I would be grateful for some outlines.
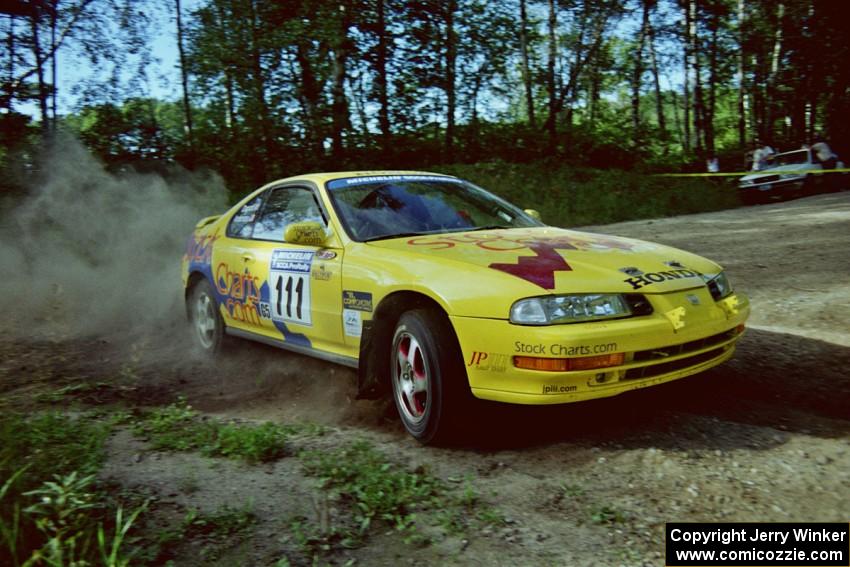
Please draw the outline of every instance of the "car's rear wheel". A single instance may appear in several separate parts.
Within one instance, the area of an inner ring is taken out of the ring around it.
[[[393,338],[391,354],[391,378],[394,401],[402,422],[409,433],[423,444],[447,441],[456,434],[463,408],[471,398],[468,383],[453,330],[445,316],[430,310],[415,310],[404,313],[399,320]]]
[[[188,311],[195,342],[204,353],[215,354],[221,350],[224,340],[224,323],[218,307],[212,287],[207,280],[200,280],[192,287],[188,301]]]

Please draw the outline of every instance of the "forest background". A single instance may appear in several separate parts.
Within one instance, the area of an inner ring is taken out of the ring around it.
[[[646,173],[705,170],[706,158],[717,156],[724,172],[748,168],[747,153],[758,138],[779,150],[796,148],[822,133],[840,156],[850,151],[850,130],[845,125],[850,105],[850,25],[841,0],[406,0],[191,0],[3,0],[0,7],[0,188],[11,197],[39,174],[38,149],[64,131],[73,133],[112,170],[164,171],[176,164],[188,170],[212,169],[221,174],[234,197],[275,178],[316,170],[415,168],[460,173],[513,198],[531,199],[513,189],[519,184],[545,193],[555,186],[590,184],[597,199],[629,189],[655,191],[662,182]],[[179,97],[156,97],[153,37],[170,33],[178,53]],[[694,180],[665,180],[663,190],[684,210],[699,209]],[[575,202],[554,215],[592,222],[599,217],[581,215]],[[604,221],[634,216],[631,209]]]

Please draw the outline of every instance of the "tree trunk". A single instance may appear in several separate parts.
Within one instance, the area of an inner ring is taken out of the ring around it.
[[[701,73],[699,41],[697,29],[697,20],[698,16],[697,7],[697,0],[689,0],[689,18],[692,59],[694,83],[693,94],[694,98],[693,119],[695,149],[698,154],[702,154],[704,147],[705,109],[705,105]]]
[[[657,62],[657,57],[655,45],[655,35],[653,27],[650,22],[648,26],[649,40],[650,60],[656,98],[656,112],[659,131],[662,140],[667,139],[666,120],[664,109],[664,101],[660,81],[660,77]]]
[[[548,24],[548,31],[549,49],[547,67],[547,85],[549,98],[548,105],[548,114],[545,127],[548,133],[548,152],[551,156],[556,152],[557,142],[556,118],[557,110],[557,97],[555,75],[555,68],[557,56],[557,39],[556,35],[557,22],[556,5],[555,0],[548,0],[549,11]]]
[[[336,32],[333,62],[332,111],[332,155],[337,159],[343,158],[344,152],[343,137],[344,131],[349,125],[349,117],[347,99],[345,94],[346,68],[349,46],[348,30],[350,17],[350,10],[346,2],[340,2],[338,9],[339,27]]]
[[[378,94],[379,107],[378,112],[378,120],[381,133],[381,145],[385,158],[390,150],[391,127],[390,123],[387,70],[387,66],[389,46],[389,39],[387,31],[385,9],[385,0],[377,0],[378,32],[378,42],[376,58],[376,76],[375,81]]]
[[[684,149],[686,146],[685,134],[679,114],[679,102],[677,94],[675,90],[671,91],[674,128],[679,137],[680,143]],[[687,108],[686,104],[683,108]]]
[[[7,40],[7,47],[9,54],[8,77],[6,87],[6,93],[4,93],[4,105],[11,113],[13,109],[14,91],[13,87],[15,76],[15,59],[16,55],[15,28],[15,18],[11,13],[8,17],[9,21],[9,32]]]
[[[776,107],[774,94],[776,91],[776,85],[779,72],[779,65],[783,48],[783,36],[784,4],[780,1],[777,6],[777,21],[773,41],[773,46],[771,54],[770,74],[766,85],[767,89],[765,95],[765,105],[766,117],[764,126],[765,132],[765,138],[768,143],[772,142],[773,134],[773,126],[776,116]]]
[[[603,39],[606,20],[601,18],[596,20],[590,45],[587,50],[576,49],[567,84],[560,89],[561,94],[556,104],[556,113],[566,107],[567,115],[565,122],[571,126],[574,107],[577,100],[579,81],[586,66],[596,55]],[[580,23],[579,34],[580,44],[584,44],[584,39],[590,19],[585,14]]]
[[[638,33],[638,38],[637,47],[634,54],[633,68],[631,101],[633,130],[633,143],[636,149],[641,145],[642,137],[642,129],[640,111],[640,89],[644,70],[643,63],[643,55],[649,18],[649,0],[643,0],[642,23]]]
[[[520,35],[521,62],[522,78],[524,84],[528,122],[531,128],[535,128],[536,124],[535,118],[533,93],[529,62],[527,29],[528,23],[526,4],[526,0],[520,0],[520,16],[521,20]]]
[[[41,116],[41,128],[43,132],[46,132],[49,126],[49,117],[47,97],[47,88],[45,83],[44,70],[44,57],[41,48],[40,41],[39,28],[41,13],[36,10],[31,17],[32,48],[36,63],[37,88],[38,100]]]
[[[348,83],[352,92],[356,95],[353,100],[356,113],[360,123],[360,136],[365,143],[369,138],[369,121],[366,109],[366,104],[368,100],[368,95],[364,92],[362,75],[359,75],[356,80],[350,77],[348,79]]]
[[[189,95],[188,78],[184,45],[184,36],[182,20],[181,0],[175,0],[176,21],[177,29],[177,43],[179,59],[183,99],[184,119],[184,130],[189,150],[189,162],[190,170],[195,164],[194,136],[193,129],[192,110]]]
[[[261,141],[260,148],[262,152],[262,157],[258,171],[258,177],[266,178],[268,165],[274,156],[269,110],[266,98],[266,89],[264,72],[262,67],[260,41],[260,31],[258,27],[258,18],[256,10],[256,0],[249,0],[250,14],[251,50],[250,55],[255,101],[258,106],[259,113]]]
[[[739,147],[743,149],[747,146],[746,133],[746,118],[745,97],[746,93],[745,78],[745,52],[744,48],[745,44],[745,0],[737,0],[738,38],[739,47],[738,51],[737,60],[738,98],[737,103],[738,119],[737,123],[738,131]]]
[[[51,27],[51,82],[52,86],[51,99],[51,132],[55,135],[57,120],[57,98],[58,86],[57,53],[56,33],[57,29],[57,13],[59,0],[52,0],[51,7],[51,19],[50,23]]]
[[[691,67],[690,63],[691,51],[691,41],[690,36],[691,32],[690,11],[690,6],[686,4],[684,8],[685,12],[685,21],[683,46],[684,50],[684,67],[683,104],[683,150],[686,154],[690,152],[691,146],[690,113],[690,85]]]
[[[235,130],[238,124],[236,113],[234,91],[234,80],[232,71],[229,63],[221,61],[221,67],[225,92],[225,114],[224,119],[230,141],[236,140],[236,134]],[[226,15],[221,2],[213,2],[216,12],[217,19],[216,26],[220,33],[224,34],[226,25]]]
[[[445,149],[447,162],[452,163],[454,159],[455,120],[456,102],[455,80],[456,72],[456,43],[454,18],[457,7],[457,0],[449,0],[446,10],[446,68],[445,87],[447,99],[447,123],[445,137]]]
[[[300,71],[300,99],[302,104],[306,129],[305,135],[306,143],[315,159],[320,160],[324,157],[323,151],[321,125],[318,115],[321,92],[310,60],[309,47],[306,38],[299,38],[296,53],[296,58]]]
[[[709,157],[713,157],[715,152],[714,127],[714,120],[716,104],[716,92],[718,57],[718,31],[720,23],[718,13],[713,13],[710,20],[711,40],[710,46],[709,89],[708,103],[704,117],[705,141],[706,150]]]

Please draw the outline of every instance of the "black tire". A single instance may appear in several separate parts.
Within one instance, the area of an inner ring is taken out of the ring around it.
[[[390,374],[394,401],[402,422],[408,432],[422,444],[443,443],[459,436],[461,424],[461,419],[472,398],[465,370],[453,329],[444,314],[425,309],[405,312],[399,320],[394,333],[390,355]]]
[[[218,306],[212,286],[205,278],[197,282],[191,289],[187,299],[187,311],[195,344],[203,352],[212,356],[222,351],[225,340],[225,325]]]

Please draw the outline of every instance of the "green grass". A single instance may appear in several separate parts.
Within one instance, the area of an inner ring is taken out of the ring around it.
[[[626,518],[625,514],[620,510],[612,506],[606,505],[601,505],[590,510],[590,516],[592,524],[603,525],[619,524],[625,522]]]
[[[483,524],[502,523],[502,515],[483,503],[470,478],[462,486],[454,487],[431,475],[422,466],[410,471],[392,461],[366,441],[358,441],[347,447],[331,451],[307,451],[300,454],[306,473],[319,479],[321,492],[314,502],[315,522],[302,517],[290,523],[295,538],[314,559],[339,547],[351,547],[361,545],[372,530],[388,528],[398,533],[400,541],[409,544],[424,545],[429,543],[433,530],[426,530],[426,526],[439,526],[449,535],[464,536],[468,530]],[[331,517],[329,509],[340,504],[345,509],[338,518]]]
[[[253,512],[251,504],[240,508],[226,506],[212,513],[202,513],[194,509],[188,511],[183,522],[184,533],[189,536],[200,535],[212,536],[217,539],[235,535],[244,531],[256,522],[256,516]]]
[[[697,178],[667,178],[626,171],[577,168],[542,162],[531,164],[512,164],[501,162],[455,165],[432,168],[437,171],[465,178],[503,197],[521,207],[537,209],[541,214],[545,223],[553,226],[573,227],[648,218],[654,218],[731,208],[740,205],[734,184]]]
[[[364,534],[375,521],[384,521],[399,531],[411,530],[418,511],[439,505],[442,501],[441,494],[445,489],[445,484],[422,471],[409,472],[389,462],[385,456],[364,441],[359,441],[345,448],[329,452],[305,452],[301,456],[307,474],[321,479],[321,486],[339,495],[351,505],[358,535]]]
[[[102,465],[104,458],[104,444],[111,428],[111,423],[97,420],[89,416],[74,417],[57,413],[28,415],[10,414],[0,417],[0,564],[7,565],[127,565],[130,559],[122,550],[125,536],[143,507],[128,515],[120,504],[111,499],[95,480],[95,475]]]
[[[55,412],[50,412],[29,416],[10,414],[0,417],[0,478],[6,479],[22,467],[28,467],[27,472],[15,485],[23,492],[32,489],[56,475],[65,475],[75,471],[82,476],[93,474],[99,469],[105,456],[104,443],[110,431],[109,424],[91,419],[85,416],[75,417]]]
[[[268,422],[259,425],[227,423],[212,419],[205,419],[182,399],[168,406],[155,409],[143,415],[141,420],[137,421],[133,428],[135,433],[146,438],[155,449],[175,451],[198,451],[207,456],[224,457],[252,463],[274,461],[287,455],[287,439],[291,433],[320,430],[309,426],[283,426]]]
[[[102,391],[106,392],[111,389],[111,385],[105,382],[89,383],[82,382],[68,385],[63,387],[40,393],[35,395],[34,400],[42,403],[55,404],[65,402],[69,397],[84,396]]]

